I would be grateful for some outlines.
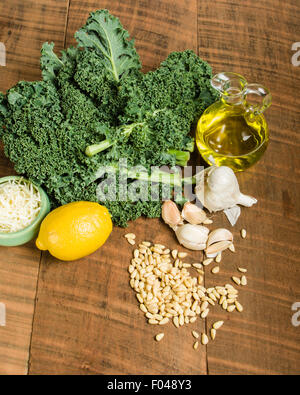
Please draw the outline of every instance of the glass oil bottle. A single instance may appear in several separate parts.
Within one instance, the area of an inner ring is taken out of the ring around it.
[[[244,77],[238,74],[229,73],[220,73],[213,77],[211,84],[221,95],[220,100],[208,107],[202,115],[198,122],[196,134],[196,142],[199,152],[207,163],[219,166],[223,165],[231,167],[235,171],[241,171],[251,166],[261,158],[267,147],[269,139],[269,134],[267,122],[262,114],[270,105],[272,100],[271,95],[266,88],[258,84],[248,84]],[[260,104],[249,103],[247,95],[254,95],[262,99]]]

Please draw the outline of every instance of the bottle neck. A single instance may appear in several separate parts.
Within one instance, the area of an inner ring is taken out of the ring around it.
[[[245,95],[241,93],[239,94],[230,95],[226,94],[222,94],[221,97],[222,102],[228,105],[240,105],[245,104]]]

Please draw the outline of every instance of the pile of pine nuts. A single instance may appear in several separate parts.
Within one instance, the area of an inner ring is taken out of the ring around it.
[[[187,253],[169,249],[160,244],[153,244],[148,241],[142,241],[133,252],[133,257],[128,269],[130,276],[130,286],[136,293],[136,297],[139,303],[139,307],[151,325],[164,325],[172,321],[176,328],[196,321],[198,317],[203,319],[207,317],[210,311],[210,307],[218,304],[225,310],[230,313],[234,311],[243,312],[243,307],[238,301],[238,290],[231,284],[206,288],[202,285],[204,273],[202,263],[191,264],[184,262]],[[209,341],[208,335],[204,333],[200,335],[195,331],[191,332],[196,341],[193,346],[196,350],[199,345],[198,337],[202,345],[206,345]],[[224,324],[223,320],[214,323],[210,331],[211,340],[215,339],[217,330]],[[245,274],[240,278],[233,276],[231,280],[238,285],[247,285],[247,280]],[[131,245],[136,245],[136,236],[132,232],[124,236]],[[191,267],[195,269],[198,277],[192,277],[187,269]],[[156,341],[162,340],[164,336],[163,331],[155,336]],[[210,264],[214,259],[210,259],[202,262],[206,265]],[[243,268],[237,268],[242,274],[248,271]],[[217,274],[219,270],[211,272]],[[234,247],[230,250],[234,252]],[[220,262],[220,256],[217,261]]]

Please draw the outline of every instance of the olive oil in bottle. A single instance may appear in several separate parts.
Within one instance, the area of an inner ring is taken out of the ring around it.
[[[221,94],[221,99],[206,109],[198,122],[196,134],[196,143],[199,151],[206,162],[219,166],[224,165],[231,167],[235,171],[241,171],[251,166],[261,158],[267,147],[269,138],[268,127],[265,119],[262,113],[271,103],[271,97],[267,89],[259,85],[255,84],[248,85],[246,81],[242,76],[232,73],[220,73],[212,79],[212,84]],[[258,95],[263,97],[263,103],[261,106],[248,104],[246,95],[250,93]]]

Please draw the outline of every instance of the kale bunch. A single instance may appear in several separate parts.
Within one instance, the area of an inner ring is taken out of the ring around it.
[[[157,173],[158,188],[154,200],[144,199],[139,192],[153,192],[147,178],[152,166],[163,166],[186,165],[194,146],[191,131],[204,109],[217,99],[210,85],[211,68],[192,51],[172,52],[158,69],[145,74],[141,72],[141,64],[133,42],[118,20],[105,9],[91,13],[85,25],[74,35],[79,45],[64,50],[59,57],[54,52],[54,43],[44,43],[41,52],[41,66],[43,81],[20,82],[5,94],[0,93],[0,136],[4,143],[5,153],[15,165],[16,171],[45,188],[51,199],[53,207],[79,200],[97,201],[107,206],[116,225],[126,226],[127,222],[140,216],[157,217],[161,215],[161,200],[163,189],[171,189],[173,184]],[[123,157],[130,166],[142,165],[147,172],[128,171],[129,191],[125,199],[119,197],[121,185],[107,184],[107,193],[115,192],[116,199],[106,200],[99,195],[98,183],[109,179],[112,170]],[[138,199],[130,193],[130,188],[138,191]]]

